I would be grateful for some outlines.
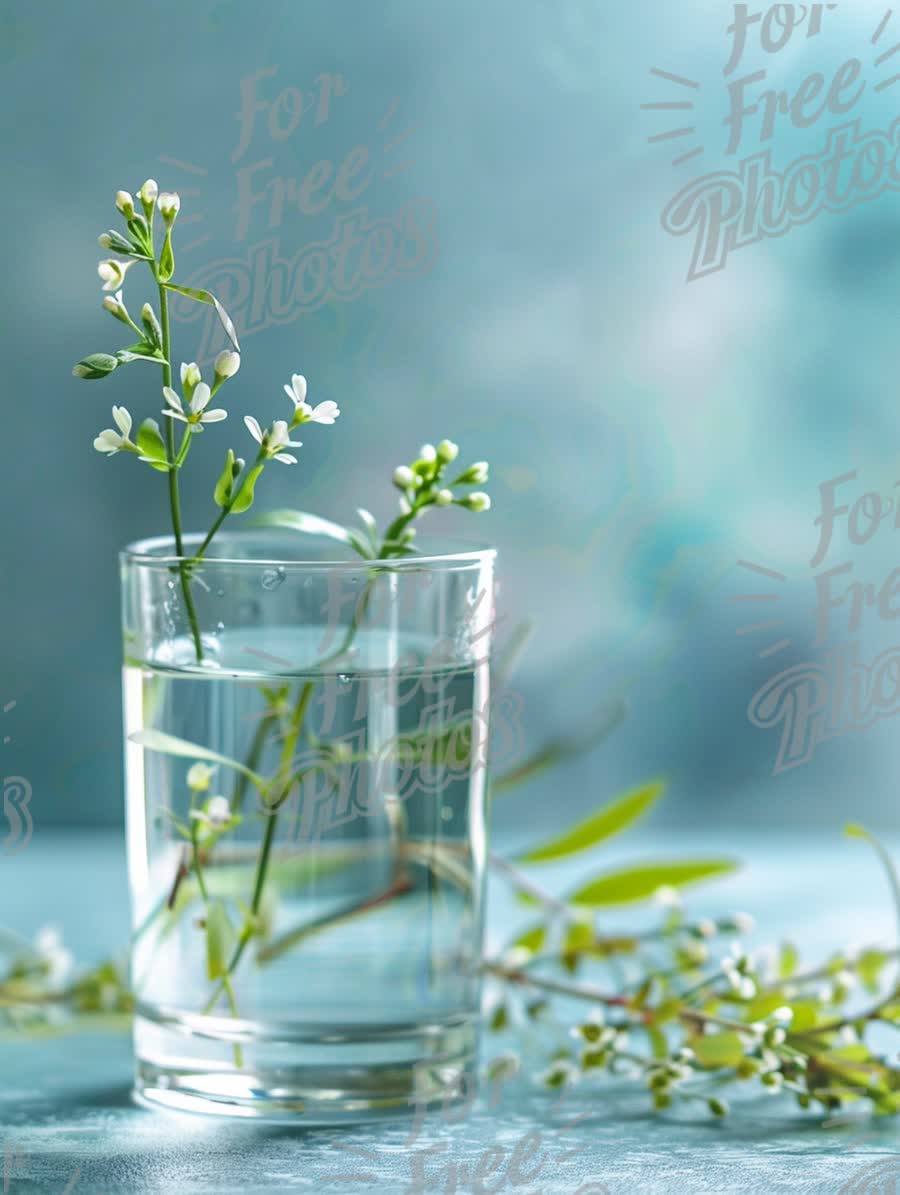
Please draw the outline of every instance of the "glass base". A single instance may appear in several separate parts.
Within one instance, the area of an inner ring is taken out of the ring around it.
[[[438,1107],[449,1108],[473,1099],[477,1072],[477,1024],[472,1016],[414,1025],[361,1025],[298,1028],[171,1013],[143,1008],[135,1018],[134,1034],[136,1062],[134,1097],[141,1105],[178,1111],[311,1126],[334,1125],[423,1114]]]

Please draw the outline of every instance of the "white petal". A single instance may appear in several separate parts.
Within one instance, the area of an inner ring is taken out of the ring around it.
[[[179,420],[184,422],[188,422],[187,416],[182,413],[170,409],[160,412],[164,417],[168,417]]]
[[[200,382],[196,387],[192,398],[189,405],[192,413],[196,414],[204,410],[211,398],[211,391],[209,386],[205,382]]]
[[[183,412],[183,405],[180,397],[171,387],[164,387],[163,390],[164,399],[174,411]]]
[[[295,407],[299,405],[298,401],[294,392],[291,386],[287,384],[284,384],[284,390],[286,394],[295,406]]]
[[[120,451],[122,440],[118,433],[111,429],[104,429],[94,440],[93,445],[96,450],[101,452],[114,453]]]
[[[112,414],[115,422],[124,437],[128,437],[132,426],[132,418],[128,410],[123,407],[112,406]]]
[[[311,416],[312,421],[325,425],[331,425],[340,414],[338,404],[331,400],[327,400],[317,405],[312,411]]]
[[[204,412],[201,419],[201,423],[212,423],[221,421],[227,418],[228,411],[222,409],[213,409]]]
[[[273,457],[274,460],[287,464],[296,464],[298,459],[291,454],[282,452]]]
[[[257,420],[254,416],[246,415],[244,419],[245,424],[253,437],[258,443],[262,443],[263,433]]]
[[[307,393],[307,382],[304,376],[299,374],[293,374],[291,379],[293,391],[297,402],[301,403],[305,401]]]
[[[272,426],[270,437],[270,447],[275,450],[280,446],[285,446],[289,441],[289,431],[286,421],[282,420],[275,420]]]

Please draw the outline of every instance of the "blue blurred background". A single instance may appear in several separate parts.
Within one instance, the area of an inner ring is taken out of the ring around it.
[[[347,519],[361,503],[383,518],[395,503],[389,472],[426,440],[457,439],[466,458],[491,460],[493,511],[462,526],[449,516],[439,528],[497,543],[502,557],[504,634],[524,617],[538,624],[517,676],[529,742],[583,728],[609,702],[626,698],[630,715],[601,748],[496,807],[499,821],[573,819],[621,789],[662,773],[672,784],[659,824],[837,828],[850,814],[896,830],[896,718],[869,718],[862,688],[858,726],[817,745],[805,764],[774,772],[782,727],[753,726],[747,708],[764,683],[794,665],[822,666],[827,646],[854,644],[868,662],[900,637],[890,610],[867,607],[857,632],[838,609],[829,645],[815,643],[815,573],[849,561],[854,579],[880,588],[896,565],[900,536],[890,515],[865,545],[852,543],[841,515],[826,560],[814,570],[821,483],[857,469],[836,495],[850,504],[867,490],[891,501],[899,474],[897,405],[900,200],[895,189],[733,252],[723,270],[687,283],[692,238],[669,236],[659,219],[670,198],[700,175],[737,166],[724,152],[730,4],[599,4],[594,0],[458,0],[450,5],[342,0],[160,0],[142,9],[116,1],[4,0],[0,10],[4,184],[0,190],[6,284],[2,304],[5,499],[2,520],[0,773],[30,780],[34,826],[119,824],[122,814],[117,548],[167,527],[163,478],[123,458],[103,459],[90,446],[116,402],[144,415],[158,411],[158,373],[138,362],[102,384],[75,381],[70,366],[85,353],[119,346],[117,327],[100,309],[96,235],[117,223],[112,195],[151,176],[183,196],[177,231],[178,278],[217,290],[242,327],[243,368],[227,399],[268,419],[285,415],[281,384],[297,369],[309,377],[311,400],[338,399],[344,414],[332,434],[307,435],[300,468],[268,471],[263,501]],[[759,143],[759,113],[738,158],[769,148],[778,167],[823,148],[829,128],[859,117],[862,129],[889,129],[900,107],[900,86],[875,91],[900,60],[874,61],[900,39],[900,16],[872,43],[885,6],[858,1],[826,12],[817,37],[799,28],[779,54],[765,54],[754,25],[739,74],[767,68],[769,86],[795,91],[812,71],[827,79],[853,54],[864,63],[865,93],[847,118],[827,113],[804,130],[779,117],[771,140]],[[368,252],[368,280],[317,288],[313,250],[379,222]],[[188,526],[207,526],[218,453],[184,478]],[[176,362],[214,354],[206,312],[176,324]],[[649,138],[687,124],[697,132],[667,141]],[[705,153],[675,168],[671,161],[703,141]],[[801,717],[805,688],[781,711]],[[641,109],[658,102],[694,103],[694,109]],[[319,162],[320,188],[301,184]],[[766,619],[780,628],[735,634]],[[653,66],[699,86],[651,75]],[[748,571],[742,559],[782,576]]]

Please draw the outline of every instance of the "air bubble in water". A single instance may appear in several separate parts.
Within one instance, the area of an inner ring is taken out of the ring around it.
[[[261,586],[265,589],[269,591],[277,589],[283,582],[286,576],[286,571],[282,566],[275,567],[264,570],[261,576]]]

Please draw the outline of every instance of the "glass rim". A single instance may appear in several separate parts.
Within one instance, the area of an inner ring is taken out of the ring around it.
[[[439,536],[439,542],[453,547],[450,551],[420,553],[412,556],[383,559],[326,559],[320,558],[298,559],[215,556],[204,557],[200,564],[234,567],[273,567],[311,571],[318,570],[368,571],[372,569],[395,570],[413,570],[426,566],[472,566],[494,561],[498,552],[495,547]],[[190,563],[195,557],[175,553],[157,554],[156,550],[167,545],[174,547],[174,536],[170,534],[142,538],[126,545],[118,553],[123,563],[145,566],[162,566],[168,568]],[[290,528],[267,527],[255,529],[233,530],[220,533],[217,541],[249,537],[255,533],[264,536],[290,533]],[[182,544],[201,545],[205,534],[192,532],[182,535]],[[311,535],[303,535],[306,540],[317,538]]]

